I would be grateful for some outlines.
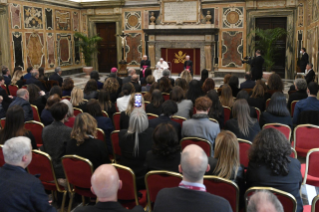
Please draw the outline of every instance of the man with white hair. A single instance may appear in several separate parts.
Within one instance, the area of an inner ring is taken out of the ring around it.
[[[130,68],[128,71],[128,76],[123,79],[123,86],[126,82],[127,83],[131,82],[131,78],[135,73],[136,75],[136,70],[134,68]]]
[[[155,69],[153,74],[154,76],[156,81],[163,76],[162,75],[162,74],[164,70],[169,69],[168,63],[167,62],[162,59],[164,58],[160,58],[159,62],[156,65],[156,71]]]
[[[62,71],[61,67],[57,67],[56,66],[55,71],[51,76],[50,74],[49,80],[53,80],[59,82],[59,85],[62,86],[63,80],[62,76],[61,78]]]
[[[206,172],[210,170],[210,166],[208,163],[208,158],[206,154],[201,147],[194,145],[188,145],[183,151],[181,157],[181,163],[179,166],[179,170],[183,175],[183,181],[179,185],[179,187],[173,188],[166,188],[161,190],[157,195],[154,207],[154,212],[180,212],[191,211],[202,212],[206,211],[215,212],[232,212],[232,209],[228,201],[223,198],[206,192],[206,188],[203,182],[203,176]]]
[[[282,204],[280,202],[275,195],[268,191],[264,190],[256,192],[250,197],[247,208],[247,212],[284,212]]]
[[[190,59],[190,57],[188,54],[185,59],[186,59],[184,63],[184,70],[188,70],[193,76],[193,63]]]
[[[19,136],[10,139],[6,141],[3,147],[3,152],[5,163],[0,169],[0,211],[3,212],[35,211],[44,212],[56,212],[56,209],[51,206],[48,201],[48,197],[44,190],[43,186],[40,180],[34,176],[30,174],[25,170],[32,160],[32,148],[30,138]]]
[[[24,111],[24,117],[25,121],[28,121],[33,120],[33,112],[31,106],[29,102],[29,93],[27,89],[19,89],[17,92],[17,96],[14,100],[9,106],[9,108],[14,105],[17,105],[22,107]]]
[[[26,84],[28,85],[29,84],[34,84],[38,86],[42,91],[46,91],[45,90],[43,83],[40,81],[39,80],[39,73],[37,69],[33,69],[31,72],[31,76],[30,78],[26,80]]]
[[[122,182],[119,178],[117,171],[113,165],[105,164],[98,167],[95,171],[91,178],[91,191],[97,196],[99,201],[96,205],[92,206],[78,207],[74,212],[100,212],[104,211],[113,212],[124,212],[128,211],[137,212],[145,212],[141,206],[136,206],[131,210],[125,209],[118,201],[117,194],[118,190],[122,188]]]

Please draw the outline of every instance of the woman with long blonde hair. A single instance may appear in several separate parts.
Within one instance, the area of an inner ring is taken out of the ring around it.
[[[110,96],[111,102],[114,103],[115,103],[121,90],[120,88],[119,90],[120,86],[120,85],[117,79],[113,77],[109,77],[109,79],[108,77],[104,83],[103,87],[103,91],[104,90],[108,92]]]
[[[71,94],[71,98],[70,102],[71,102],[73,107],[79,108],[82,109],[83,112],[87,112],[87,102],[84,101],[84,95],[83,90],[78,87],[74,87],[72,90]]]
[[[18,67],[16,67],[13,74],[11,82],[11,85],[16,85],[20,88],[22,87],[23,83],[23,75],[22,68]]]
[[[226,84],[222,86],[221,96],[219,98],[222,105],[225,106],[232,107],[234,103],[234,98],[232,94],[232,90],[230,86],[227,84]]]
[[[141,94],[139,93],[132,93],[130,97],[130,99],[126,110],[121,112],[120,119],[120,129],[128,129],[129,125],[129,122],[130,116],[132,112],[135,108],[135,94]],[[142,95],[142,104],[141,108],[145,110],[144,105],[144,99]]]
[[[185,70],[181,73],[180,78],[181,78],[186,80],[187,84],[191,81],[192,81],[193,78],[190,72],[186,70]]]

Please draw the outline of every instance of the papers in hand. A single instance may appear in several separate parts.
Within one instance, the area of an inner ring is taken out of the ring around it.
[[[312,204],[312,200],[319,194],[319,187],[317,187],[310,185],[306,184],[302,184],[301,187],[301,195],[303,203],[303,205],[310,205]]]

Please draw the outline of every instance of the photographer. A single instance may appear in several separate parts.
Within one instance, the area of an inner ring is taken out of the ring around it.
[[[261,55],[261,51],[259,50],[257,50],[255,54],[256,54],[256,58],[255,56],[251,61],[251,58],[248,58],[250,60],[246,61],[241,61],[244,63],[250,64],[251,66],[252,81],[253,80],[257,80],[261,79],[263,75],[263,70],[262,72],[264,60]],[[248,57],[244,58],[246,59]]]

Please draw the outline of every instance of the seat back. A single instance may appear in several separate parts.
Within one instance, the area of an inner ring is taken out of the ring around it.
[[[35,139],[36,143],[38,146],[39,147],[43,145],[42,138],[42,133],[44,126],[43,124],[37,121],[32,121],[34,120],[25,122],[24,127],[25,125],[25,129],[29,130],[31,132]]]
[[[180,124],[182,128],[183,125],[183,122],[187,120],[186,118],[179,116],[173,116],[172,115],[171,120]]]
[[[227,106],[223,106],[224,112],[224,127],[226,123],[230,118],[231,114],[231,108]]]
[[[148,119],[149,120],[155,119],[158,118],[158,115],[150,113],[147,113]]]
[[[0,145],[0,167],[2,167],[5,163],[3,152],[2,147],[3,149],[3,145]]]
[[[9,85],[8,87],[10,94],[11,95],[15,97],[16,97],[17,90],[20,88],[16,85]]]
[[[150,210],[151,211],[153,207],[153,203],[155,202],[157,195],[160,190],[164,188],[170,188],[179,186],[179,184],[182,180],[182,175],[178,173],[166,171],[151,171],[146,174],[145,179],[145,183],[147,191],[148,201],[148,206]]]
[[[298,149],[303,149],[307,152],[311,149],[315,148],[319,148],[319,126],[312,125],[308,124],[303,124],[305,125],[299,125],[295,128],[294,133],[294,149],[296,149],[298,154],[299,154]]]
[[[249,158],[248,154],[249,150],[251,147],[252,146],[252,142],[251,142],[247,140],[242,139],[238,139],[239,145],[240,162],[243,166],[247,168],[249,163]]]
[[[257,115],[258,122],[259,121],[261,113],[260,109],[256,107],[255,106],[255,110]]]
[[[8,95],[7,87],[4,83],[2,86],[1,84],[1,88],[5,90]]]
[[[266,110],[269,104],[271,99],[269,97],[266,101],[265,109],[266,107]]]
[[[119,132],[121,131],[117,130],[114,130],[111,134],[111,139],[113,150],[113,155],[114,159],[116,159],[116,155],[121,156],[121,149],[119,145]]]
[[[33,114],[33,119],[36,121],[41,122],[40,116],[38,110],[37,106],[31,104],[31,106]]]
[[[113,122],[115,130],[120,130],[120,117],[121,113],[119,112],[117,112],[113,114]]]
[[[317,195],[312,201],[311,212],[319,212],[319,200],[318,202],[319,198],[319,195]]]
[[[306,168],[304,177],[303,182],[305,185],[306,183],[308,174],[309,175],[319,178],[319,172],[318,168],[319,160],[319,148],[313,148],[315,149],[311,149],[307,154],[306,161]]]
[[[290,105],[291,109],[291,117],[293,117],[295,106],[298,101],[299,103],[299,100],[295,100],[291,102],[291,107]]]
[[[284,134],[288,141],[290,141],[291,135],[291,129],[288,125],[277,123],[268,123],[263,126],[263,129],[273,128],[278,130],[282,133]]]
[[[202,138],[194,137],[186,137],[182,139],[180,143],[181,145],[182,150],[187,146],[191,144],[194,144],[199,146],[204,150],[208,157],[212,156],[211,155],[211,151],[212,147],[210,142],[207,140]]]
[[[297,208],[297,202],[294,196],[289,193],[270,187],[250,187],[245,193],[245,195],[246,209],[248,204],[249,198],[254,192],[262,190],[266,190],[272,192],[278,199],[281,203],[285,212],[295,212]]]
[[[2,129],[5,127],[6,119],[7,118],[2,118],[0,121]]]
[[[70,101],[71,100],[71,96],[64,96],[63,95],[62,100],[65,99]]]
[[[171,94],[167,93],[162,92],[162,97],[163,95],[164,101],[165,101],[170,99],[170,95]]]
[[[103,110],[102,111],[102,115],[107,118],[109,118],[109,116],[107,112]]]
[[[292,147],[291,148],[291,152],[290,157],[297,159],[297,154],[296,150]]]
[[[83,113],[82,109],[74,107],[73,106],[74,114],[75,117],[80,114]]]
[[[239,189],[235,182],[219,177],[215,176],[204,176],[204,184],[206,187],[207,192],[224,198],[229,201],[230,204],[232,208],[233,212],[238,212],[239,210]]]
[[[101,141],[105,142],[105,134],[103,130],[99,128],[97,128],[97,132],[96,136],[97,134],[97,139]]]

